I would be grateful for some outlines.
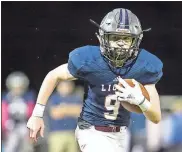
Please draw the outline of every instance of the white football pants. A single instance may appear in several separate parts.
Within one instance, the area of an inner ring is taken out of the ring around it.
[[[94,128],[94,126],[91,126],[90,128],[82,130],[77,126],[76,130],[75,131],[76,138],[82,152],[127,152],[129,151],[130,135],[127,128],[125,127],[121,127],[120,132],[105,132],[99,131]]]

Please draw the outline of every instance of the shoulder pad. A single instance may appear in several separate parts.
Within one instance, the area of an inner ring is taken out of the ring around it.
[[[163,64],[161,60],[156,56],[143,49],[141,53],[140,54],[140,58],[141,60],[145,60],[145,72],[146,70],[145,75],[146,79],[145,83],[148,84],[156,84],[161,78],[163,74],[162,70],[163,66]]]
[[[87,64],[92,61],[94,61],[94,59],[97,55],[99,51],[95,51],[97,47],[98,50],[98,47],[96,46],[92,46],[86,45],[88,46],[82,46],[84,47],[77,48],[71,52],[70,51],[68,63],[68,68],[70,72],[74,77],[79,78],[84,78],[81,76],[83,71],[81,69]]]

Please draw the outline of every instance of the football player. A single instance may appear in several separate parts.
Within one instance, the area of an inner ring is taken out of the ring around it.
[[[162,70],[163,64],[156,56],[141,48],[139,46],[142,39],[144,30],[142,30],[140,22],[136,15],[131,12],[130,10],[122,8],[117,8],[108,13],[103,19],[100,25],[92,20],[90,21],[99,28],[99,34],[96,34],[100,42],[100,46],[93,46],[89,45],[78,48],[72,51],[69,55],[68,63],[61,65],[48,73],[43,81],[32,116],[28,121],[27,126],[30,130],[30,137],[37,141],[37,135],[40,130],[40,136],[43,136],[44,128],[43,114],[47,100],[53,91],[58,81],[63,80],[74,80],[79,79],[84,81],[88,86],[85,92],[86,96],[83,105],[82,111],[78,120],[78,125],[75,133],[82,152],[125,152],[126,131],[129,124],[130,116],[130,112],[123,107],[121,103],[126,102],[132,105],[138,106],[146,117],[146,118],[155,123],[158,123],[161,119],[161,114],[159,96],[155,86],[162,76]],[[143,95],[138,82],[144,85],[150,96],[150,103]],[[130,87],[123,79],[133,79],[134,87]],[[123,84],[123,88],[118,84],[118,81]]]

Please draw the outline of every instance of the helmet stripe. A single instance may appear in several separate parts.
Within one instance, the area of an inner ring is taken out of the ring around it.
[[[122,22],[123,26],[122,26],[124,29],[125,25],[125,9],[122,9]]]
[[[128,12],[125,8],[125,28],[129,29],[129,21]]]
[[[119,22],[117,28],[120,28],[121,27],[122,19],[122,9],[120,9],[119,20]]]
[[[119,22],[118,28],[124,28],[125,26],[125,9],[120,9],[120,13]]]

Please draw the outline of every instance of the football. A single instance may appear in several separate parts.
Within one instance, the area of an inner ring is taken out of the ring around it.
[[[131,112],[140,113],[142,113],[141,108],[140,110],[139,106],[135,105],[125,102],[121,102],[121,105],[127,110]],[[150,101],[150,97],[148,92],[145,88],[141,83],[139,83],[142,93],[148,101]],[[134,85],[132,81],[132,79],[123,79],[132,87],[134,87]],[[121,86],[123,85],[119,83],[120,87]]]

